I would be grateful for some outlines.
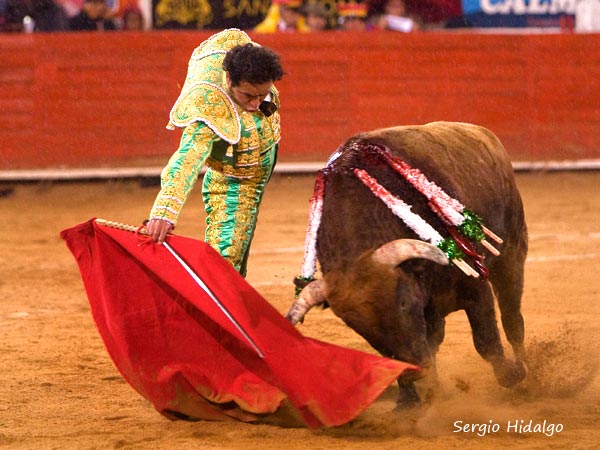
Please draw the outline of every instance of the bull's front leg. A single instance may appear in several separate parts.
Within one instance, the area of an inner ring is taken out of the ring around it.
[[[325,284],[323,280],[315,280],[308,284],[300,293],[297,298],[288,311],[285,316],[293,325],[303,322],[304,317],[311,308],[316,305],[322,304],[326,301],[324,293]]]
[[[418,393],[414,381],[404,381],[399,378],[398,383],[399,390],[397,402],[395,410],[400,411],[410,409],[419,406],[421,403],[421,399]]]

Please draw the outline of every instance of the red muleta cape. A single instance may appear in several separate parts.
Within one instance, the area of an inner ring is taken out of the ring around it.
[[[252,421],[263,415],[275,412],[286,397],[310,428],[341,425],[353,419],[366,408],[402,373],[419,369],[413,365],[322,342],[303,336],[212,248],[204,242],[174,235],[168,237],[166,241],[193,270],[228,310],[264,354],[262,359],[239,331],[164,246],[140,241],[143,237],[131,232],[104,226],[91,220],[60,232],[77,261],[90,304],[93,317],[109,354],[126,381],[153,404],[160,413],[170,418]]]

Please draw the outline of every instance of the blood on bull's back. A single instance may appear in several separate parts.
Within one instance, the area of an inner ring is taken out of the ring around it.
[[[487,129],[472,124],[437,122],[421,126],[403,126],[376,130],[353,137],[338,150],[339,155],[327,169],[327,181],[325,190],[322,223],[319,232],[319,259],[325,271],[342,263],[342,259],[353,259],[367,249],[376,247],[390,240],[405,237],[419,238],[363,185],[350,171],[356,167],[366,170],[391,192],[399,197],[436,229],[443,233],[446,227],[431,209],[426,198],[370,150],[377,147],[386,148],[412,168],[416,168],[449,195],[476,212],[491,229],[502,235],[505,241],[522,240],[525,224],[521,198],[515,182],[511,163],[504,148],[496,136]],[[339,239],[345,242],[346,250],[338,254],[343,249],[328,243]]]

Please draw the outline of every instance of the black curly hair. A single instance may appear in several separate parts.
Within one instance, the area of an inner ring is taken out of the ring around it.
[[[267,48],[248,43],[243,45],[237,46],[228,51],[223,61],[223,69],[228,73],[232,86],[237,86],[243,81],[253,84],[259,84],[277,81],[281,79],[285,73],[282,68],[279,57],[276,53]]]

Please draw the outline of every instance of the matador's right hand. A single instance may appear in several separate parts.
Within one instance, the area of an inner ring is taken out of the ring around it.
[[[146,225],[146,229],[148,234],[153,240],[159,244],[163,243],[168,233],[174,228],[172,224],[166,220],[160,219],[151,219]]]

